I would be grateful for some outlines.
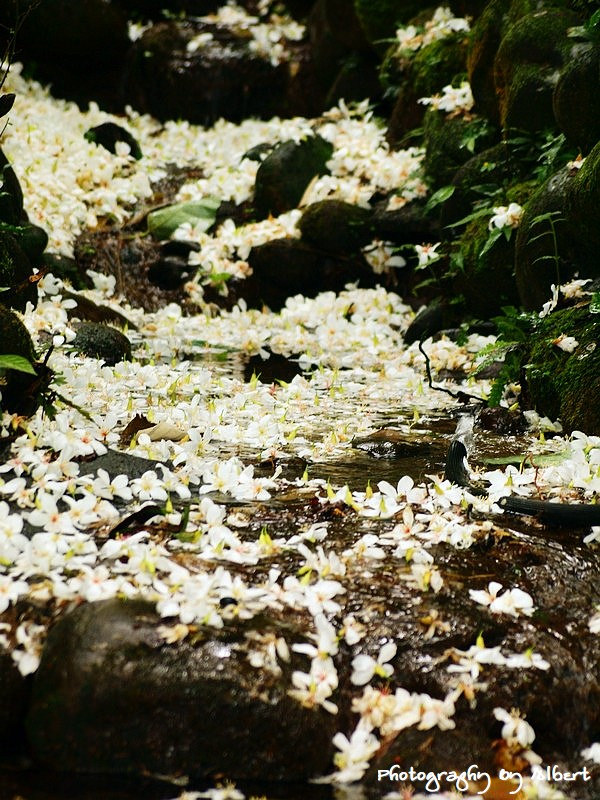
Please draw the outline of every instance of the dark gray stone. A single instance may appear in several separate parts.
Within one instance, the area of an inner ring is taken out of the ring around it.
[[[73,347],[79,352],[87,356],[104,360],[106,364],[111,366],[123,360],[131,360],[131,345],[129,339],[122,333],[113,327],[94,322],[85,322],[79,326],[76,337],[73,342]]]
[[[282,676],[249,665],[243,634],[245,629],[274,630],[274,624],[264,619],[229,625],[222,630],[201,629],[194,644],[165,645],[156,629],[162,622],[151,603],[112,600],[83,605],[62,617],[50,632],[35,681],[27,728],[33,754],[41,763],[63,770],[83,772],[221,775],[240,779],[303,780],[328,769],[332,753],[331,739],[338,721],[326,712],[309,710],[287,695],[292,665],[283,664]]]

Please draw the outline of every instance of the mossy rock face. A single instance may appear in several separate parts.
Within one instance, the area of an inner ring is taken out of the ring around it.
[[[169,647],[157,630],[163,622],[150,602],[110,600],[84,604],[64,615],[50,630],[34,684],[27,724],[30,743],[35,760],[58,770],[81,773],[157,774],[205,776],[219,774],[239,779],[263,779],[266,773],[274,781],[302,781],[327,771],[332,755],[331,739],[336,730],[337,717],[323,710],[307,709],[288,695],[292,671],[301,667],[303,657],[293,654],[289,664],[283,664],[279,674],[250,666],[247,631],[281,636],[281,627],[268,617],[227,624],[221,629],[200,627],[194,644],[188,640]],[[288,622],[289,630],[297,641],[301,636],[298,626]]]
[[[555,8],[526,14],[508,28],[497,51],[493,66],[495,90],[499,101],[499,115],[502,126],[534,131],[542,130],[554,124],[552,97],[559,76],[559,72],[570,51],[572,45],[567,35],[568,29],[577,23],[578,17],[572,12]]]
[[[509,239],[501,235],[488,250],[484,251],[490,232],[488,227],[489,221],[486,216],[468,223],[460,240],[460,251],[463,263],[462,270],[457,273],[454,282],[454,287],[457,293],[464,295],[466,308],[475,318],[486,319],[500,313],[503,306],[518,304],[518,294],[514,277],[514,253],[515,231],[511,231]]]
[[[516,278],[522,304],[529,309],[539,309],[550,297],[551,285],[566,281],[576,276],[593,278],[600,277],[600,263],[597,256],[600,251],[600,142],[590,153],[579,170],[565,167],[550,178],[540,187],[526,204],[524,213],[518,232],[515,255]],[[556,251],[550,220],[535,221],[539,216],[553,214],[556,243]],[[558,253],[558,265],[555,257]]]
[[[388,88],[396,91],[396,99],[388,127],[388,141],[394,145],[410,130],[421,125],[425,111],[425,106],[417,101],[422,97],[430,96],[438,92],[456,75],[465,71],[467,46],[467,37],[463,35],[453,35],[433,42],[418,50],[412,57],[400,56],[395,46],[390,48],[380,70],[381,80]]]
[[[493,0],[488,3],[483,12],[472,28],[467,57],[467,72],[477,110],[495,124],[499,123],[499,117],[493,70],[494,60],[508,19],[507,10],[507,3],[503,0]]]
[[[33,413],[39,404],[39,391],[35,388],[39,376],[11,369],[4,370],[0,368],[0,408],[11,413],[18,413],[24,416],[28,416]],[[33,366],[36,361],[36,354],[30,334],[18,315],[4,305],[0,304],[0,355],[16,355],[26,359]]]
[[[131,359],[131,343],[125,335],[111,326],[92,322],[88,322],[80,324],[72,346],[79,352],[87,356],[104,360],[107,365],[112,366],[121,361]]]
[[[584,305],[553,312],[541,320],[536,331],[532,336],[529,350],[524,358],[527,395],[534,408],[540,413],[554,419],[559,417],[566,431],[580,430],[588,434],[600,435],[600,404],[596,401],[600,395],[600,315],[590,312],[590,305]],[[572,353],[563,351],[554,342],[563,335],[573,337],[578,344]]]
[[[368,209],[338,200],[325,200],[309,205],[305,210],[298,224],[302,235],[302,239],[319,248],[328,252],[349,254],[357,251],[372,240],[372,222],[373,212]]]
[[[394,38],[397,28],[405,24],[414,16],[423,10],[423,3],[419,0],[354,0],[355,11],[367,38],[370,43],[381,49],[381,42]]]
[[[577,246],[570,229],[564,222],[569,189],[574,177],[570,170],[565,167],[546,181],[532,196],[524,207],[524,212],[517,233],[515,248],[515,271],[518,290],[522,305],[527,309],[537,310],[551,297],[551,285],[557,283],[557,265],[561,281],[567,280],[575,272],[574,263]],[[555,249],[551,221],[534,221],[538,218],[548,214],[552,215],[559,259],[558,266],[554,257]]]
[[[4,305],[0,303],[0,354],[6,355],[11,354],[18,355],[32,362],[36,361],[36,356],[33,343],[30,334],[18,315]]]
[[[300,142],[288,141],[278,144],[260,165],[256,176],[254,202],[258,213],[265,216],[270,213],[276,215],[283,213],[297,207],[308,185],[314,176],[328,173],[326,165],[333,152],[333,145],[319,136],[305,138]]]
[[[37,289],[35,283],[29,280],[33,275],[32,264],[18,242],[16,237],[6,232],[0,232],[0,287],[9,289],[0,293],[0,301],[5,305],[23,311],[28,301],[35,305],[37,301]]]
[[[521,155],[512,148],[509,142],[501,142],[483,151],[472,157],[455,172],[450,185],[454,187],[454,192],[443,205],[441,211],[441,223],[442,229],[457,222],[471,213],[475,202],[483,200],[482,192],[477,187],[493,185],[500,187],[509,184],[513,185],[524,179],[530,170],[531,162],[522,160]],[[515,198],[514,202],[522,202]]]
[[[566,137],[568,142],[580,148],[582,154],[587,154],[600,139],[600,45],[583,44],[573,48],[571,58],[562,71],[554,91],[553,100],[554,115],[559,127]]]
[[[424,116],[424,137],[425,153],[423,167],[431,186],[435,188],[447,185],[451,182],[458,168],[468,161],[474,153],[490,147],[497,138],[496,132],[482,119],[448,115],[440,111],[429,109]]]

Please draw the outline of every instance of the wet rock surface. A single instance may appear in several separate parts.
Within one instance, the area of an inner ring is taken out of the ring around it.
[[[327,768],[331,755],[331,739],[336,720],[326,713],[304,709],[286,695],[290,667],[277,677],[248,664],[248,642],[244,643],[244,629],[263,635],[278,629],[268,620],[228,626],[221,632],[198,628],[194,644],[166,645],[158,630],[161,621],[152,605],[136,601],[107,601],[83,606],[64,616],[51,632],[36,679],[27,723],[33,754],[41,762],[77,772],[161,773],[217,776],[225,772],[228,776],[250,779],[268,775],[275,780],[303,780]]]
[[[108,325],[92,322],[84,322],[78,326],[76,335],[72,346],[79,352],[90,357],[102,359],[108,365],[112,366],[121,361],[131,360],[131,345],[129,339],[123,333]]]

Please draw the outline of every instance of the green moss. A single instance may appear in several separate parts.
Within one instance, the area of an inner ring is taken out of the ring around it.
[[[306,208],[298,224],[302,235],[302,239],[326,251],[349,254],[358,250],[370,242],[373,237],[372,228],[372,210],[334,199],[321,201],[310,205]]]
[[[490,146],[497,137],[495,131],[480,117],[471,118],[460,116],[452,116],[440,111],[429,109],[424,116],[424,139],[425,149],[424,170],[433,189],[449,184],[458,168],[471,158],[473,154]]]
[[[419,0],[354,0],[355,11],[367,38],[371,44],[377,44],[394,38],[396,29],[406,23],[423,9],[423,3]]]
[[[560,310],[549,315],[541,321],[531,339],[531,345],[525,357],[525,371],[527,391],[533,406],[541,413],[552,418],[560,417],[566,431],[581,430],[589,434],[600,435],[600,405],[596,402],[600,392],[600,315],[590,313],[590,306],[586,305]],[[554,341],[563,335],[574,337],[578,343],[574,353],[568,353],[557,347]]]
[[[32,362],[36,360],[36,355],[31,337],[25,326],[17,314],[5,306],[0,303],[0,353],[4,355],[18,355]]]

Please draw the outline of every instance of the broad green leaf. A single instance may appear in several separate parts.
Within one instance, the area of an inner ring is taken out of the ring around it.
[[[216,217],[216,212],[221,202],[218,198],[207,197],[200,201],[178,203],[158,209],[149,213],[147,219],[148,232],[156,238],[160,240],[168,239],[182,223],[189,223],[197,229],[204,231],[208,230],[214,222]]]
[[[424,212],[427,213],[435,207],[443,203],[451,197],[454,193],[456,187],[448,185],[441,188],[432,195],[427,202],[424,208]]]
[[[13,354],[0,354],[0,369],[10,369],[34,375],[37,374],[32,364],[25,358],[21,356]]]

